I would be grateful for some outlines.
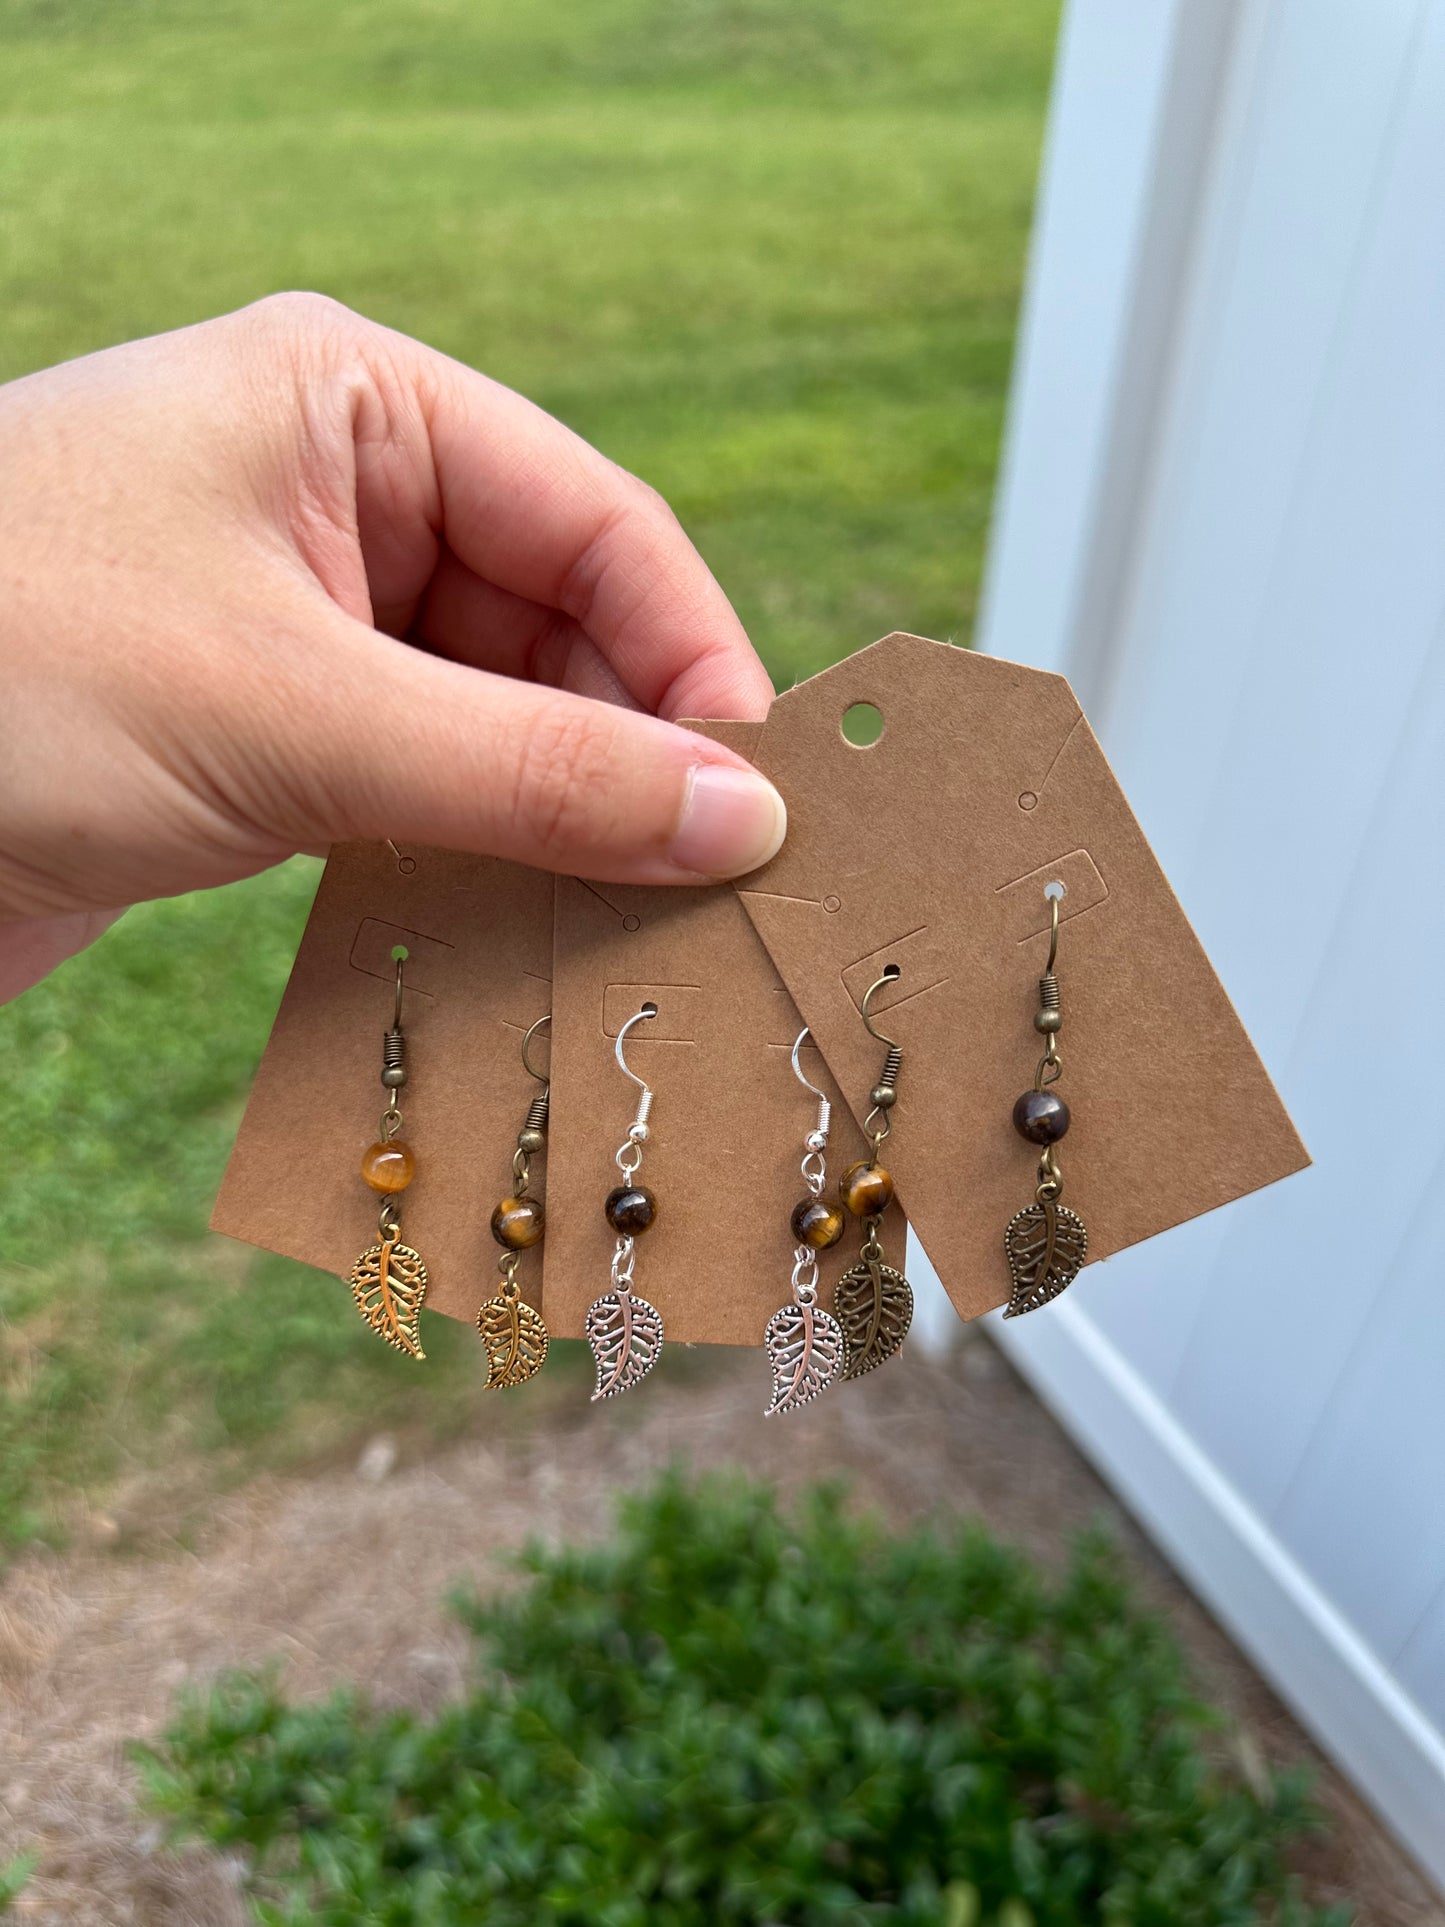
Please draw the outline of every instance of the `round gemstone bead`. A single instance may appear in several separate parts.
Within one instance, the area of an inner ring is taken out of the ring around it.
[[[843,1235],[846,1221],[842,1210],[823,1199],[807,1196],[798,1203],[791,1214],[791,1225],[794,1235],[800,1243],[814,1250],[822,1250],[834,1246]]]
[[[1050,1145],[1062,1138],[1069,1128],[1070,1112],[1065,1101],[1050,1089],[1025,1091],[1018,1099],[1013,1110],[1013,1122],[1016,1129],[1026,1140],[1039,1145]]]
[[[365,1152],[361,1161],[361,1174],[366,1184],[378,1194],[391,1194],[403,1191],[413,1180],[415,1169],[414,1153],[405,1142],[396,1139],[374,1143]]]
[[[879,1215],[886,1210],[894,1195],[893,1181],[887,1170],[879,1164],[861,1161],[849,1167],[839,1179],[839,1195],[846,1209],[859,1218]]]
[[[523,1250],[536,1245],[542,1240],[545,1227],[542,1205],[536,1200],[525,1197],[508,1197],[500,1201],[492,1213],[490,1222],[492,1235],[499,1245],[510,1250]]]
[[[608,1222],[619,1234],[637,1236],[649,1229],[656,1220],[657,1204],[653,1193],[644,1186],[633,1184],[624,1184],[611,1191],[605,1202],[605,1214]]]

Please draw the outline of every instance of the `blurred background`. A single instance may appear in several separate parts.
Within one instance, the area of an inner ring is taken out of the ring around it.
[[[249,1917],[263,1843],[315,1811],[277,1790],[247,1791],[217,1763],[251,1757],[283,1713],[270,1701],[197,1712],[151,1776],[148,1805],[124,1748],[158,1740],[180,1688],[279,1657],[300,1701],[355,1684],[420,1721],[467,1691],[468,1637],[441,1597],[459,1575],[486,1589],[499,1555],[538,1532],[552,1546],[605,1537],[612,1500],[674,1460],[735,1466],[793,1495],[819,1475],[847,1471],[898,1528],[939,1511],[973,1519],[1054,1575],[1079,1525],[1102,1517],[1142,1608],[1162,1614],[1219,1721],[1197,1770],[1222,1776],[1218,1800],[1179,1766],[1177,1808],[1145,1791],[1164,1771],[1145,1748],[1128,1792],[1064,1799],[1093,1887],[1018,1841],[1051,1738],[1020,1741],[1016,1806],[982,1872],[937,1868],[905,1899],[840,1895],[837,1857],[771,1911],[721,1899],[545,1915],[558,1921],[942,1920],[946,1927],[1445,1921],[1395,1846],[1137,1532],[994,1345],[961,1329],[944,1356],[911,1355],[784,1442],[754,1422],[752,1359],[668,1354],[656,1398],[598,1419],[563,1356],[524,1402],[477,1396],[475,1335],[432,1318],[424,1377],[375,1342],[354,1316],[344,1286],[204,1231],[252,1072],[306,916],[318,866],[302,861],[228,890],[135,909],[92,950],[0,1015],[10,1101],[0,1110],[0,1871],[25,1918],[228,1927]],[[285,288],[316,287],[524,391],[663,492],[718,575],[781,688],[895,628],[968,642],[974,635],[1057,34],[1054,0],[0,0],[0,380]],[[1074,397],[1087,412],[1108,301],[1141,303],[1137,264],[1101,258],[1037,317],[985,647],[1054,664],[1069,654],[1047,594],[1069,576],[1071,534],[1027,513],[1059,476],[1064,494],[1095,430],[1067,408],[1052,426],[1038,395]],[[738,1502],[655,1498],[617,1542],[657,1575],[670,1526],[730,1545],[773,1531]],[[1109,1736],[1184,1719],[1182,1689],[1166,1681],[1143,1715],[1102,1659],[1057,1731]],[[360,1875],[269,1871],[298,1911],[268,1918],[366,1921]],[[1061,175],[1104,196],[1151,176],[1157,151],[1093,173],[1092,146],[1056,129]],[[414,1852],[387,1875],[397,1922],[504,1918],[413,1897]],[[1314,1757],[1324,1834],[1304,1832],[1278,1764]],[[1018,1607],[1016,1638],[1110,1616],[1063,1603]],[[958,1631],[973,1623],[919,1552],[906,1576]],[[598,1600],[636,1600],[626,1571],[592,1572]],[[1092,52],[1126,94],[1129,62],[1106,33]],[[333,1757],[347,1720],[298,1742]],[[208,1844],[174,1851],[157,1812]],[[1176,1886],[1139,1898],[1174,1852]]]

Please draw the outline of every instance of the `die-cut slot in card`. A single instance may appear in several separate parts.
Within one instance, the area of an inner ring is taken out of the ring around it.
[[[378,1201],[359,1176],[361,1153],[377,1137],[386,1095],[379,1081],[383,1034],[392,1021],[396,946],[406,948],[404,1010],[409,1080],[399,1095],[404,1137],[416,1153],[416,1178],[398,1200],[404,1238],[424,1257],[431,1282],[426,1307],[469,1322],[497,1287],[499,1251],[488,1229],[491,1209],[511,1188],[511,1162],[518,1130],[539,1087],[521,1063],[520,1042],[527,1027],[550,1008],[553,877],[518,865],[434,849],[358,843],[337,846],[330,854],[273,1030],[257,1074],[212,1218],[215,1230],[342,1276],[376,1236]],[[530,1303],[542,1305],[544,1246],[524,1253],[517,1280]],[[546,1154],[533,1160],[533,1193],[546,1189]],[[547,1066],[546,1030],[534,1045],[539,1070]],[[337,1316],[350,1311],[338,1295]]]
[[[622,1179],[613,1158],[636,1112],[638,1091],[617,1068],[613,1049],[620,1026],[650,999],[659,1015],[629,1032],[625,1057],[655,1092],[639,1179],[658,1198],[658,1221],[637,1241],[634,1289],[661,1311],[668,1342],[760,1345],[768,1317],[791,1299],[792,1209],[806,1192],[799,1168],[818,1105],[793,1075],[789,1052],[803,1024],[730,885],[697,889],[588,884],[565,878],[557,882],[545,1316],[554,1336],[581,1336],[588,1304],[610,1288],[609,1267],[616,1239],[603,1214],[604,1199]],[[868,1148],[815,1047],[803,1047],[802,1067],[833,1104],[826,1195],[836,1202],[836,1178]],[[850,1217],[841,1244],[819,1255],[820,1301],[830,1307],[837,1277],[857,1260],[862,1227]],[[751,754],[761,725],[712,723],[690,725],[743,755]],[[895,1206],[881,1228],[889,1261],[902,1266],[906,1226]]]
[[[1048,884],[1063,884],[1058,972],[1062,989],[1061,1082],[1073,1125],[1058,1147],[1067,1204],[1087,1222],[1091,1263],[1305,1167],[1308,1155],[1063,677],[897,633],[777,698],[752,756],[789,805],[789,835],[779,855],[736,887],[788,990],[861,1118],[878,1066],[878,1046],[864,1031],[858,1011],[868,984],[893,962],[901,974],[874,1000],[878,1023],[905,1051],[887,1156],[903,1206],[961,1315],[976,1317],[1010,1296],[1001,1236],[1008,1219],[1033,1198],[1038,1152],[1011,1127],[1014,1099],[1031,1085],[1044,1042],[1031,1025],[1048,948]],[[867,748],[844,739],[842,717],[858,703],[880,711],[883,733]]]

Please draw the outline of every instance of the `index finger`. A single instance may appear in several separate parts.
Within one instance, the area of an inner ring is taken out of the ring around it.
[[[762,717],[773,695],[772,685],[728,598],[660,496],[541,409],[509,388],[404,336],[391,335],[390,346],[421,401],[445,544],[473,574],[516,595],[561,611],[575,621],[607,658],[624,686],[643,707],[665,717]]]

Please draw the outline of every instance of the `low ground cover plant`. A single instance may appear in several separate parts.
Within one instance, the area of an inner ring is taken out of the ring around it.
[[[292,1706],[274,1678],[233,1678],[184,1703],[162,1745],[141,1755],[148,1796],[180,1833],[247,1854],[257,1919],[276,1927],[726,1927],[732,1923],[924,1927],[1343,1927],[1347,1914],[1312,1907],[1289,1870],[1289,1848],[1312,1823],[1300,1776],[1249,1785],[1191,1691],[1172,1635],[1136,1601],[1108,1544],[1090,1538],[1058,1579],[966,1522],[892,1532],[824,1488],[789,1510],[756,1483],[671,1477],[623,1503],[616,1533],[600,1546],[531,1548],[520,1561],[525,1583],[501,1597],[457,1602],[477,1641],[475,1684],[440,1715],[372,1711],[352,1696]]]

